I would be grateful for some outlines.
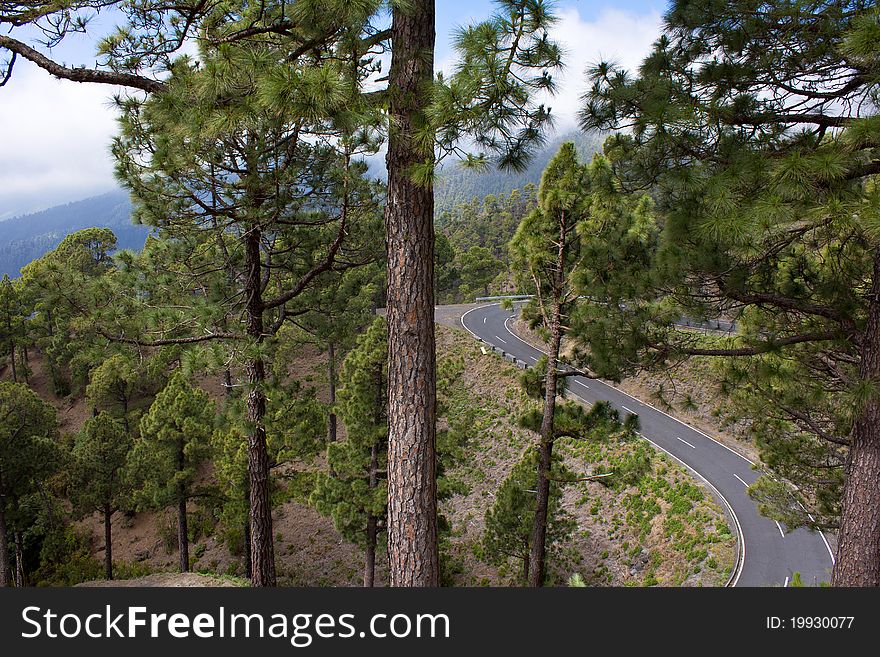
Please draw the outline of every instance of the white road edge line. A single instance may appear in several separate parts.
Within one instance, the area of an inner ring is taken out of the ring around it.
[[[640,432],[639,436],[672,458],[706,484],[725,505],[737,531],[739,548],[738,553],[738,561],[725,587],[736,587],[743,570],[746,556],[746,546],[743,532],[741,524],[732,506],[725,496],[710,482],[701,474],[682,460]]]
[[[675,438],[685,444],[694,449],[696,449],[696,446],[683,439],[679,437],[677,437]]]
[[[789,577],[786,577],[784,585],[784,588],[787,588],[789,583]]]
[[[638,434],[644,439],[679,463],[707,485],[723,502],[736,527],[739,547],[737,563],[725,587],[736,587],[742,573],[746,556],[746,546],[741,524],[732,506],[725,496],[710,482],[700,473],[680,459],[659,445],[642,434]],[[473,311],[500,304],[495,303],[476,307],[464,313],[460,320],[464,329],[479,341],[484,341],[466,326],[465,317]],[[738,456],[751,463],[749,460],[725,445],[694,428],[695,430]],[[516,338],[528,346],[534,349],[534,347],[511,332],[506,323],[512,318],[505,321],[505,328]],[[655,409],[683,425],[688,426],[662,411]]]
[[[750,485],[738,475],[735,473],[733,473],[733,476],[737,479],[745,486],[748,488]]]
[[[778,521],[774,521],[778,528],[781,535],[783,539],[785,538],[785,534],[783,529]]]

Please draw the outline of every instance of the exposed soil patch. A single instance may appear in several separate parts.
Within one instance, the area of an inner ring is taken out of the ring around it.
[[[76,585],[82,587],[167,587],[173,588],[180,587],[236,587],[247,586],[246,582],[237,580],[193,573],[163,573],[150,575],[143,577],[117,581],[100,581],[86,582]]]

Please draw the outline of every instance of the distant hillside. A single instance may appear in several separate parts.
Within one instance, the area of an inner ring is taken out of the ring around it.
[[[601,151],[606,134],[585,134],[579,131],[556,136],[537,152],[524,172],[490,170],[483,172],[465,168],[453,163],[447,164],[438,175],[435,188],[436,196],[435,206],[437,216],[461,203],[469,203],[473,198],[481,199],[489,194],[505,194],[514,189],[521,189],[528,184],[539,184],[543,170],[565,141],[573,141],[576,145],[581,158],[584,162],[589,162],[594,153]]]
[[[110,227],[117,236],[120,249],[141,249],[150,229],[131,224],[131,204],[127,193],[120,189],[106,194],[24,215],[0,222],[0,275],[18,276],[23,266],[54,248],[70,233],[89,227]],[[515,189],[521,189],[530,183],[539,184],[543,170],[564,141],[574,141],[583,160],[588,161],[601,147],[606,135],[586,135],[578,131],[553,138],[535,155],[526,171],[521,173],[493,170],[482,172],[467,169],[448,162],[436,180],[436,212],[438,216],[460,204],[483,198],[489,194],[506,194]],[[377,166],[376,176],[384,177],[384,168]]]
[[[148,227],[132,225],[131,220],[131,206],[127,192],[119,190],[109,193],[0,222],[0,276],[7,274],[14,278],[19,275],[21,267],[56,247],[66,235],[88,227],[110,227],[118,238],[119,249],[141,249],[149,231]]]

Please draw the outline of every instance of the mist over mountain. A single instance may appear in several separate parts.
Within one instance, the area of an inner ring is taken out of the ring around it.
[[[53,249],[69,234],[88,227],[108,227],[117,235],[119,249],[142,249],[150,228],[131,224],[132,206],[127,192],[119,189],[108,193],[6,220],[0,222],[0,273],[16,277],[23,266]],[[459,204],[482,198],[490,194],[503,194],[530,184],[539,184],[543,169],[565,141],[574,141],[583,161],[588,161],[601,147],[606,135],[587,135],[576,131],[555,137],[536,153],[525,171],[519,172],[497,170],[481,171],[464,168],[455,163],[447,163],[436,178],[436,212],[438,216]],[[370,175],[384,177],[384,163],[376,159],[370,163]]]
[[[57,206],[38,212],[20,216],[0,222],[0,275],[7,274],[11,277],[18,277],[23,266],[53,249],[69,234],[90,227],[110,228],[117,235],[119,249],[141,249],[149,232],[149,227],[133,225],[131,221],[131,205],[127,191],[116,190],[105,194],[75,202]]]
[[[461,203],[466,203],[475,198],[482,198],[490,194],[498,195],[516,189],[521,189],[529,183],[540,184],[542,172],[564,142],[570,141],[575,143],[581,161],[589,163],[594,153],[600,152],[607,135],[596,133],[588,134],[578,131],[553,136],[533,157],[524,172],[493,170],[483,171],[466,168],[456,163],[447,163],[435,178],[435,202],[436,214],[439,215]]]

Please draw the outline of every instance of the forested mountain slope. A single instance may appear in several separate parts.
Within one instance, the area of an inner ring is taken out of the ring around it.
[[[497,195],[507,193],[514,189],[522,189],[529,184],[539,184],[543,170],[564,142],[570,141],[575,143],[581,161],[589,162],[593,154],[600,151],[607,135],[602,133],[585,133],[577,131],[558,135],[550,139],[545,146],[536,153],[525,170],[520,172],[491,169],[484,171],[465,168],[453,162],[446,163],[438,175],[435,187],[435,209],[438,216],[460,204],[469,202],[475,198],[482,198],[490,194]]]
[[[0,223],[0,275],[7,274],[11,277],[17,277],[21,267],[58,246],[65,236],[84,228],[95,227],[111,227],[118,240],[118,249],[141,249],[150,229],[144,226],[133,225],[131,221],[131,206],[127,192],[116,190],[106,194],[50,208],[36,213],[19,216]]]

